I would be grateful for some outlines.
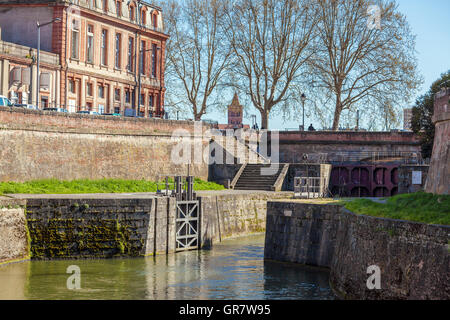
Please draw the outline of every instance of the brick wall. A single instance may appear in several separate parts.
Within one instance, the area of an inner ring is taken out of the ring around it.
[[[2,159],[0,163],[0,181],[23,181],[48,178],[55,178],[63,180],[112,178],[156,180],[159,175],[187,175],[187,165],[176,165],[171,161],[172,150],[182,139],[172,139],[171,134],[178,128],[190,133],[194,132],[193,122],[147,119],[122,118],[99,116],[95,117],[75,114],[62,114],[20,109],[0,108],[0,142]],[[190,173],[205,180],[208,178],[208,164],[190,165]],[[204,149],[208,147],[208,142],[199,137],[193,137],[190,141],[194,144],[202,144]]]
[[[413,133],[407,132],[320,132],[280,132],[279,136],[280,152],[280,162],[285,163],[295,163],[302,162],[303,155],[307,154],[310,161],[319,160],[321,154],[327,154],[328,161],[341,161],[342,157],[338,154],[349,152],[408,152],[420,154],[420,148],[419,141]]]

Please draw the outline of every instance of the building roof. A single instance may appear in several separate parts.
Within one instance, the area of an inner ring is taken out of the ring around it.
[[[233,98],[232,102],[229,107],[242,107],[242,105],[240,105],[239,99],[237,93],[235,93]]]

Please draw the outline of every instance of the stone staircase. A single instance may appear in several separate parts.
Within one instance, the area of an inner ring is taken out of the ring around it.
[[[270,159],[266,158],[255,150],[254,151],[254,146],[250,146],[247,142],[241,141],[235,137],[233,137],[232,147],[230,148],[226,145],[225,140],[221,140],[213,139],[212,142],[219,146],[227,153],[231,154],[235,160],[234,163],[249,163],[266,164],[270,163]],[[226,156],[224,155],[223,161],[226,161]]]
[[[279,181],[283,179],[287,171],[286,165],[280,164],[277,172],[273,175],[262,175],[260,170],[264,167],[269,168],[271,164],[246,164],[237,181],[233,188],[236,190],[254,190],[273,191],[277,190],[275,186]]]

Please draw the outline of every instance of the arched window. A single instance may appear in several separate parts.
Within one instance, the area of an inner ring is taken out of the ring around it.
[[[129,13],[130,19],[133,23],[135,20],[135,12],[136,10],[134,4],[130,4],[129,9],[130,15]]]
[[[152,24],[154,29],[157,29],[158,27],[158,13],[155,9],[155,11],[153,11],[152,16]]]

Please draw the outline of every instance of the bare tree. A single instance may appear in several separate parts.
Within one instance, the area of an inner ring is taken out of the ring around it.
[[[189,109],[192,113],[195,120],[199,120],[207,111],[210,104],[209,99],[221,81],[221,76],[228,66],[231,50],[229,46],[223,46],[223,33],[221,29],[223,16],[223,8],[224,2],[219,0],[192,0],[178,1],[172,0],[163,4],[166,12],[166,29],[170,36],[167,46],[166,67],[166,73],[167,81],[171,88],[168,92],[170,103],[180,109]]]
[[[313,4],[315,0],[237,0],[228,6],[226,24],[224,29],[233,52],[233,67],[230,71],[234,86],[245,92],[256,109],[260,112],[262,120],[261,129],[268,129],[269,116],[275,106],[286,105],[286,101],[290,98],[290,86],[298,77],[301,69],[311,54],[308,45],[312,37],[316,21]]]
[[[415,38],[411,33],[405,17],[398,12],[395,1],[349,0],[319,0],[318,5],[320,21],[318,25],[318,36],[315,40],[315,55],[310,59],[312,91],[324,101],[319,107],[329,106],[333,108],[332,130],[338,130],[342,111],[347,110],[352,113],[358,106],[364,115],[372,120],[376,120],[381,123],[396,120],[396,108],[402,103],[407,103],[421,82],[417,74],[417,65],[415,55]]]

